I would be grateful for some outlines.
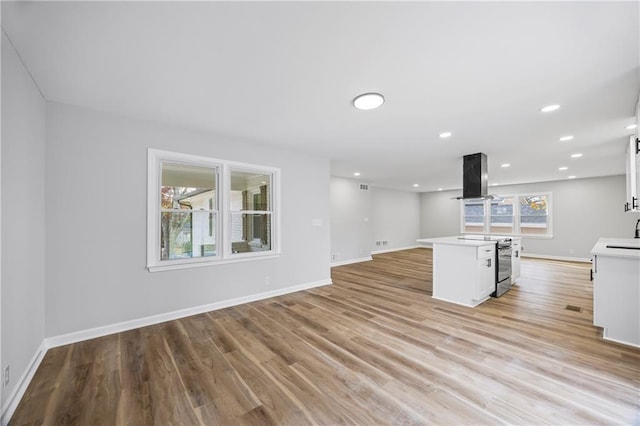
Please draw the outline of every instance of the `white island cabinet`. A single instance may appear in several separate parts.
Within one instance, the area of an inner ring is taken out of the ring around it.
[[[521,267],[521,250],[522,252],[521,238],[512,238],[512,270],[511,281],[512,285],[516,283],[517,279],[520,277]]]
[[[442,238],[422,239],[416,240],[420,243],[433,244],[433,291],[432,296],[437,299],[472,307],[476,306],[488,299],[495,290],[496,241],[469,240],[456,237],[446,237]]]
[[[594,287],[593,308],[593,320],[595,325],[603,328],[603,338],[609,340],[633,346],[640,347],[640,239],[622,239],[600,238],[592,250],[593,260],[593,282]]]

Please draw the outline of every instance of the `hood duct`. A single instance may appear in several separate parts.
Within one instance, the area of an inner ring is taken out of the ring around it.
[[[487,156],[483,153],[478,153],[474,154],[466,155],[463,158],[463,194],[462,199],[469,199],[488,198],[488,177]]]

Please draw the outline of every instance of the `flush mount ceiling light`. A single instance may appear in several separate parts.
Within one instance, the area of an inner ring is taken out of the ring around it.
[[[379,107],[384,103],[385,99],[381,94],[377,93],[366,93],[358,96],[353,100],[353,104],[357,109],[364,110],[370,110],[375,109]]]
[[[356,176],[360,176],[360,172],[354,172],[353,175]]]
[[[627,126],[626,125],[625,129],[630,130],[636,129],[637,128],[637,124],[631,124]]]
[[[541,112],[550,112],[555,111],[559,109],[560,105],[556,104],[552,104],[554,105],[549,105],[545,106],[540,109]]]
[[[572,158],[577,158],[582,157],[583,154],[581,153],[574,153],[576,154],[572,154],[571,157]]]
[[[450,132],[443,132],[439,134],[439,137],[445,139],[443,138],[448,138],[452,136],[452,133]]]
[[[560,137],[559,140],[563,142],[565,141],[569,141],[575,138],[574,137],[573,135],[568,135],[566,136]]]
[[[419,184],[415,183],[417,184],[413,184],[413,187],[419,187]]]
[[[507,168],[510,167],[510,164],[508,163],[503,163],[505,164],[501,164],[502,169],[503,168]]]
[[[438,188],[437,191],[443,191],[443,188]]]
[[[577,177],[574,175],[570,175],[572,176],[568,176],[568,179],[574,179]]]
[[[562,166],[557,169],[560,171],[564,171],[568,170],[568,167],[566,166]]]

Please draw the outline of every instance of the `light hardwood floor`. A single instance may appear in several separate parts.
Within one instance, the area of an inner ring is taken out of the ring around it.
[[[373,256],[374,261],[332,268],[333,285],[177,320],[49,350],[12,419],[11,425],[36,424],[129,425],[204,425],[279,424],[283,425],[384,424],[615,424],[640,422],[640,350],[601,341],[600,330],[592,326],[592,291],[588,264],[522,259],[522,277],[513,290],[476,308],[467,308],[431,299],[431,249],[415,249]],[[581,307],[581,313],[566,309],[567,305]]]

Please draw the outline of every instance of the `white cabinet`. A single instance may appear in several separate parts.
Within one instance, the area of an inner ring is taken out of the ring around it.
[[[478,269],[477,275],[478,277],[476,287],[475,300],[484,300],[494,292],[496,283],[495,268],[496,255],[495,252],[495,245],[478,247],[477,252],[477,271]]]
[[[603,339],[635,346],[640,348],[640,250],[610,248],[606,245],[629,246],[640,246],[636,240],[630,239],[600,239],[592,251],[593,257],[593,276],[594,286],[593,309],[593,321],[595,325],[603,328]]]
[[[491,294],[495,289],[495,242],[471,242],[460,240],[442,238],[443,243],[432,240],[427,242],[433,241],[433,298],[468,306],[476,306],[488,299]]]
[[[626,164],[626,196],[625,211],[632,211],[636,212],[640,211],[640,203],[639,199],[640,187],[640,143],[635,136],[631,136],[627,147]]]
[[[512,238],[512,270],[511,281],[512,285],[516,283],[517,279],[520,277],[521,269],[521,238]]]

